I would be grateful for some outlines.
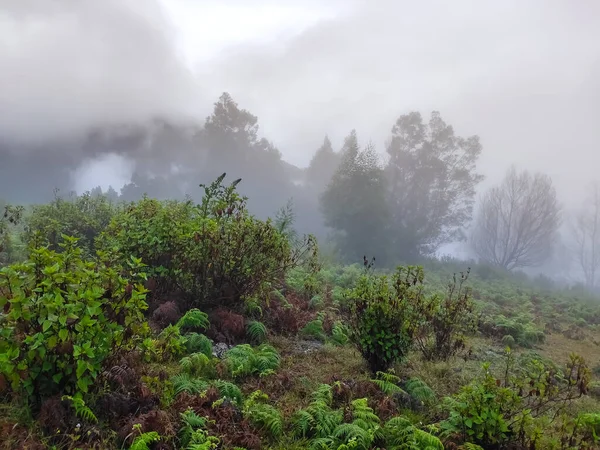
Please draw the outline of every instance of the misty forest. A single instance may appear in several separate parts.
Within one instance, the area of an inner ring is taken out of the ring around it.
[[[232,1],[231,9],[179,0],[117,2],[0,2],[0,158],[0,449],[271,450],[467,450],[488,449],[547,450],[600,449],[600,193],[598,120],[600,37],[589,16],[600,13],[597,4],[555,2],[488,6],[465,0],[449,6],[433,0],[437,12],[406,2],[333,1],[277,6],[260,0]],[[540,57],[521,64],[530,47],[558,65],[563,53],[560,38],[581,49],[568,60],[570,70],[549,71]],[[252,42],[243,24],[271,15],[281,29]],[[430,19],[439,27],[438,48],[419,27]],[[477,29],[486,52],[461,33]],[[214,45],[214,55],[194,54],[192,48]],[[541,31],[560,29],[548,45]],[[384,64],[405,74],[383,76]],[[533,4],[544,11],[535,26]],[[398,21],[406,31],[384,31]],[[448,83],[427,74],[446,72]],[[414,18],[416,24],[402,23],[403,12]],[[237,42],[223,30],[237,28]],[[447,66],[448,57],[456,62],[456,73]]]

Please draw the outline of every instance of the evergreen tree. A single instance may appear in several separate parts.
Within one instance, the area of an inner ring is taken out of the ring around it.
[[[385,231],[388,220],[388,213],[385,198],[385,183],[383,170],[379,163],[378,156],[371,145],[360,151],[354,129],[345,140],[341,155],[341,162],[325,191],[320,198],[321,208],[326,225],[337,232],[337,242],[341,255],[349,262],[362,262],[364,255],[375,255],[379,261],[386,259]]]
[[[313,156],[307,169],[306,176],[308,186],[312,188],[319,193],[323,192],[336,170],[340,162],[340,155],[334,152],[330,139],[326,136],[322,145]]]

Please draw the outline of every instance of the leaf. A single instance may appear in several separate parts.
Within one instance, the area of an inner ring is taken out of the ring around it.
[[[52,326],[52,322],[49,320],[45,320],[43,323],[42,327],[42,331],[45,332]]]

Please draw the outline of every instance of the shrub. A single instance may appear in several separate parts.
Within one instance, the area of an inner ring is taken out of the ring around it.
[[[131,254],[141,258],[149,267],[148,274],[157,280],[157,289],[165,291],[178,290],[184,296],[186,307],[211,306],[221,305],[227,307],[239,306],[240,299],[265,297],[271,290],[271,283],[281,280],[287,269],[296,265],[302,256],[314,246],[314,239],[309,237],[297,245],[293,245],[275,226],[270,220],[262,221],[251,216],[246,209],[246,198],[239,195],[236,190],[237,181],[226,187],[222,183],[225,173],[209,186],[200,185],[205,191],[200,205],[194,205],[190,202],[163,202],[147,199],[132,204],[114,218],[101,240],[103,248],[111,248],[123,255]]]
[[[436,295],[427,298],[420,296],[415,299],[415,313],[413,319],[421,325],[415,334],[415,340],[425,359],[430,360],[447,360],[465,348],[465,334],[472,332],[476,329],[475,317],[473,313],[474,305],[471,299],[469,290],[464,287],[464,283],[468,280],[470,269],[465,272],[461,272],[459,281],[454,274],[453,282],[448,285],[447,293],[443,298]]]
[[[582,358],[572,354],[564,372],[540,360],[525,358],[516,368],[510,350],[507,350],[503,379],[497,379],[491,373],[489,363],[484,363],[482,376],[461,389],[454,397],[445,399],[445,409],[449,410],[449,417],[440,424],[446,436],[458,435],[465,441],[472,442],[486,448],[502,445],[517,444],[523,448],[535,448],[542,434],[536,430],[534,421],[545,419],[542,428],[550,431],[553,422],[575,400],[587,392],[590,379],[590,371]],[[552,415],[548,417],[544,415],[551,411]]]
[[[121,276],[121,269],[104,255],[93,261],[82,260],[82,250],[76,246],[77,238],[64,237],[60,253],[44,248],[31,249],[30,261],[0,269],[0,306],[5,312],[0,333],[0,373],[10,381],[14,390],[24,389],[27,394],[39,397],[59,393],[73,394],[78,391],[86,393],[93,384],[106,358],[122,349],[132,349],[138,336],[148,331],[142,312],[146,309],[144,288],[136,280],[142,281],[137,273],[141,267],[138,260],[131,259],[128,270],[131,274],[131,282]]]
[[[423,268],[407,267],[399,267],[390,281],[386,275],[377,276],[368,273],[360,277],[355,288],[347,292],[348,304],[348,321],[351,332],[350,337],[369,365],[372,372],[384,371],[395,362],[403,360],[413,345],[413,336],[415,331],[414,306],[423,301]]]
[[[323,326],[323,322],[324,317],[323,313],[319,313],[316,319],[309,322],[302,328],[301,333],[304,336],[313,338],[324,342],[326,338]]]
[[[26,221],[26,231],[24,236],[26,243],[38,245],[47,244],[51,250],[58,252],[62,250],[61,244],[62,240],[61,236],[66,235],[79,238],[79,244],[85,254],[90,256],[95,254],[95,238],[107,227],[119,208],[110,201],[108,197],[102,195],[94,196],[87,192],[82,195],[64,199],[57,196],[50,204],[34,206],[31,214]]]
[[[7,263],[10,263],[14,261],[19,253],[18,245],[15,244],[13,237],[13,233],[15,226],[19,224],[22,220],[24,208],[20,206],[17,207],[9,205],[5,205],[0,211],[3,215],[0,215],[0,267]]]

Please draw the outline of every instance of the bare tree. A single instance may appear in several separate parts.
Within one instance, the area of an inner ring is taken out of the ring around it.
[[[590,188],[588,198],[580,212],[576,217],[572,228],[575,245],[576,257],[584,275],[586,284],[589,289],[594,289],[596,286],[598,273],[600,270],[600,186],[595,182]]]
[[[471,238],[471,244],[481,259],[509,270],[540,265],[551,255],[553,244],[560,222],[561,211],[557,199],[556,192],[550,177],[540,173],[530,174],[527,170],[519,173],[513,165],[509,170],[501,184],[489,190],[482,198]]]

